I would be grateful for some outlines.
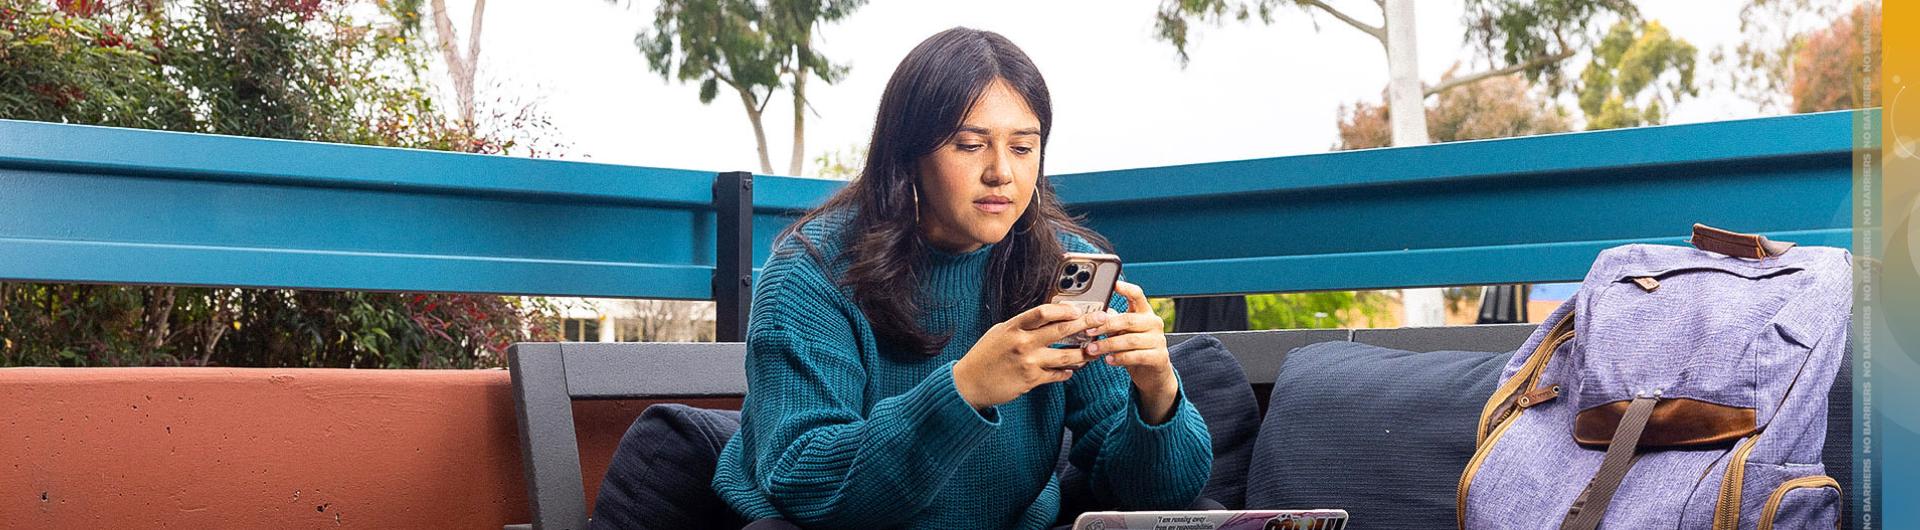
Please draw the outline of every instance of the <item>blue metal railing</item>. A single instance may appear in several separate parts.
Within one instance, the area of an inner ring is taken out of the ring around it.
[[[715,257],[714,172],[0,120],[0,278],[19,280],[710,299]],[[1063,201],[1116,243],[1132,278],[1156,296],[1578,280],[1600,248],[1630,242],[1680,242],[1694,221],[1816,245],[1848,246],[1851,242],[1852,111],[1055,176]],[[788,177],[753,176],[752,264],[763,261],[773,235],[796,214],[826,198],[841,182]]]
[[[714,173],[437,152],[0,120],[0,277],[54,281],[186,284],[700,299],[709,297],[713,239],[710,189]]]

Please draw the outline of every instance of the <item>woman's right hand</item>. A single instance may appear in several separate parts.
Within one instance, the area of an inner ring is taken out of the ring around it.
[[[1073,306],[1061,302],[1038,306],[991,327],[954,366],[953,375],[957,391],[974,408],[983,409],[1011,401],[1040,385],[1068,380],[1073,374],[1073,370],[1086,363],[1087,357],[1081,348],[1061,349],[1049,347],[1068,337],[1105,323],[1110,314],[1096,311],[1082,316]]]

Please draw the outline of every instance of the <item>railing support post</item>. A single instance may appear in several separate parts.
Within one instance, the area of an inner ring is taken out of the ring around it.
[[[1190,297],[1178,297],[1174,299],[1175,306],[1174,331],[1178,333],[1191,332],[1234,331],[1246,330],[1250,328],[1249,316],[1244,295],[1230,295],[1224,296]]]
[[[753,175],[749,172],[726,172],[717,174],[713,186],[716,229],[715,263],[712,294],[716,304],[716,342],[743,342],[751,299],[752,263],[752,218],[753,208],[752,187]]]

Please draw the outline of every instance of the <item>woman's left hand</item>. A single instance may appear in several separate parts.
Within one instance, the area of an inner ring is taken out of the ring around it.
[[[1153,310],[1144,292],[1138,285],[1121,281],[1116,283],[1116,289],[1128,302],[1128,312],[1113,315],[1105,324],[1084,331],[1090,337],[1107,336],[1107,338],[1087,343],[1082,349],[1089,360],[1104,353],[1106,364],[1125,367],[1140,395],[1139,411],[1143,420],[1150,424],[1161,424],[1171,417],[1179,392],[1179,383],[1169,359],[1163,321]]]

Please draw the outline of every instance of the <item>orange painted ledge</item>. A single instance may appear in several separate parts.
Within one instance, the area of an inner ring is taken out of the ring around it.
[[[196,368],[0,368],[0,513],[0,526],[38,528],[496,528],[530,521],[508,373],[502,370],[381,370]],[[651,401],[597,401],[574,403],[589,504],[613,450],[630,423]],[[682,401],[702,407],[737,408],[737,397]]]

